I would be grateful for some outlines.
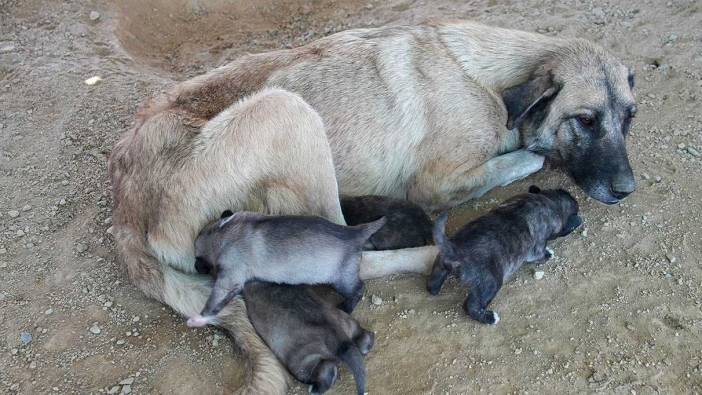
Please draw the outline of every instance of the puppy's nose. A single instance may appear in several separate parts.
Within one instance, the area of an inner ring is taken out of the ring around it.
[[[613,189],[611,192],[613,197],[614,197],[618,200],[621,200],[628,196],[631,192],[632,191],[618,191]]]

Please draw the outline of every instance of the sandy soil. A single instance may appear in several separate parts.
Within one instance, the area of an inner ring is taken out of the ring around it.
[[[229,340],[215,329],[191,330],[172,311],[144,297],[127,279],[116,258],[110,233],[110,202],[105,160],[114,142],[130,125],[139,102],[174,82],[197,74],[245,53],[297,45],[346,28],[419,22],[430,17],[465,18],[552,35],[586,37],[614,51],[636,70],[639,111],[629,142],[630,155],[640,189],[619,207],[605,207],[577,192],[586,222],[584,229],[553,244],[558,257],[543,267],[545,278],[536,281],[530,269],[523,269],[493,302],[503,321],[495,328],[470,322],[459,308],[465,293],[452,281],[439,297],[428,297],[420,275],[370,282],[355,317],[377,333],[377,345],[367,360],[371,393],[570,393],[577,392],[636,393],[702,393],[702,269],[700,265],[702,190],[702,3],[688,0],[627,2],[587,1],[424,1],[402,0],[326,1],[124,0],[120,2],[0,0],[0,367],[0,393],[213,393],[240,385],[243,376],[242,361]],[[545,171],[530,179],[457,209],[451,229],[532,183],[576,189],[558,172]],[[333,392],[352,393],[352,380],[347,372]],[[82,81],[96,75],[104,79],[92,87]],[[371,294],[382,298],[382,305],[370,304]],[[303,393],[307,389],[294,385],[290,392]]]

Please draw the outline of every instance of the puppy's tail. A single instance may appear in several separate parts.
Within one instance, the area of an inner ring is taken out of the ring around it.
[[[370,238],[374,234],[384,226],[387,222],[386,217],[381,217],[375,221],[355,226],[355,227],[361,231],[361,238],[364,242]]]
[[[446,223],[448,219],[448,212],[443,212],[435,221],[433,229],[433,237],[435,245],[439,248],[439,252],[444,261],[453,262],[457,261],[458,259],[453,243],[446,237],[445,230]]]
[[[366,382],[366,371],[362,354],[356,345],[352,342],[349,341],[342,344],[338,355],[343,362],[347,364],[354,376],[358,395],[362,395],[365,394]]]

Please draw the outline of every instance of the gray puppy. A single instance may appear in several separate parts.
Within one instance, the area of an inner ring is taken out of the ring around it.
[[[578,215],[578,202],[565,190],[549,190],[541,191],[537,186],[531,186],[527,194],[518,195],[506,201],[497,208],[462,227],[450,240],[445,235],[446,212],[437,219],[434,228],[434,240],[440,252],[427,283],[427,289],[433,295],[437,295],[449,273],[458,277],[463,284],[469,285],[470,292],[464,303],[464,309],[471,318],[486,324],[496,324],[499,320],[498,313],[486,309],[504,283],[521,267],[524,262],[533,263],[543,262],[552,256],[546,246],[547,241],[569,234],[583,222]]]
[[[216,278],[212,291],[201,314],[188,320],[188,326],[203,326],[213,321],[214,317],[241,291],[247,281],[256,279],[282,284],[331,284],[345,299],[341,308],[350,313],[362,297],[363,285],[359,275],[362,248],[370,236],[384,225],[385,219],[381,218],[371,223],[357,226],[342,226],[317,216],[270,216],[249,212],[232,213],[227,211],[221,219],[209,225],[202,230],[195,241],[196,269],[199,273],[213,273]]]
[[[365,394],[366,371],[362,357],[369,352],[374,342],[374,333],[364,329],[349,315],[324,300],[309,286],[292,286],[253,281],[246,284],[243,293],[249,319],[259,335],[293,376],[301,382],[311,385],[310,392],[316,395],[325,392],[334,384],[338,376],[340,361],[346,363],[355,377],[358,395]]]
[[[364,247],[367,250],[387,250],[418,247],[432,244],[432,220],[420,206],[408,201],[380,196],[369,195],[354,197],[341,197],[340,202],[343,215],[348,225],[356,225],[373,221],[381,217],[386,217],[386,224],[379,231],[372,235]]]

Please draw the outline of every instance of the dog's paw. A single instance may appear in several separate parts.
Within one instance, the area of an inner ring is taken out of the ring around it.
[[[553,257],[555,253],[554,252],[550,247],[546,247],[544,251],[544,260],[548,260],[552,258]]]
[[[485,312],[485,318],[484,323],[491,325],[496,325],[500,322],[500,318],[497,312],[489,310]]]

